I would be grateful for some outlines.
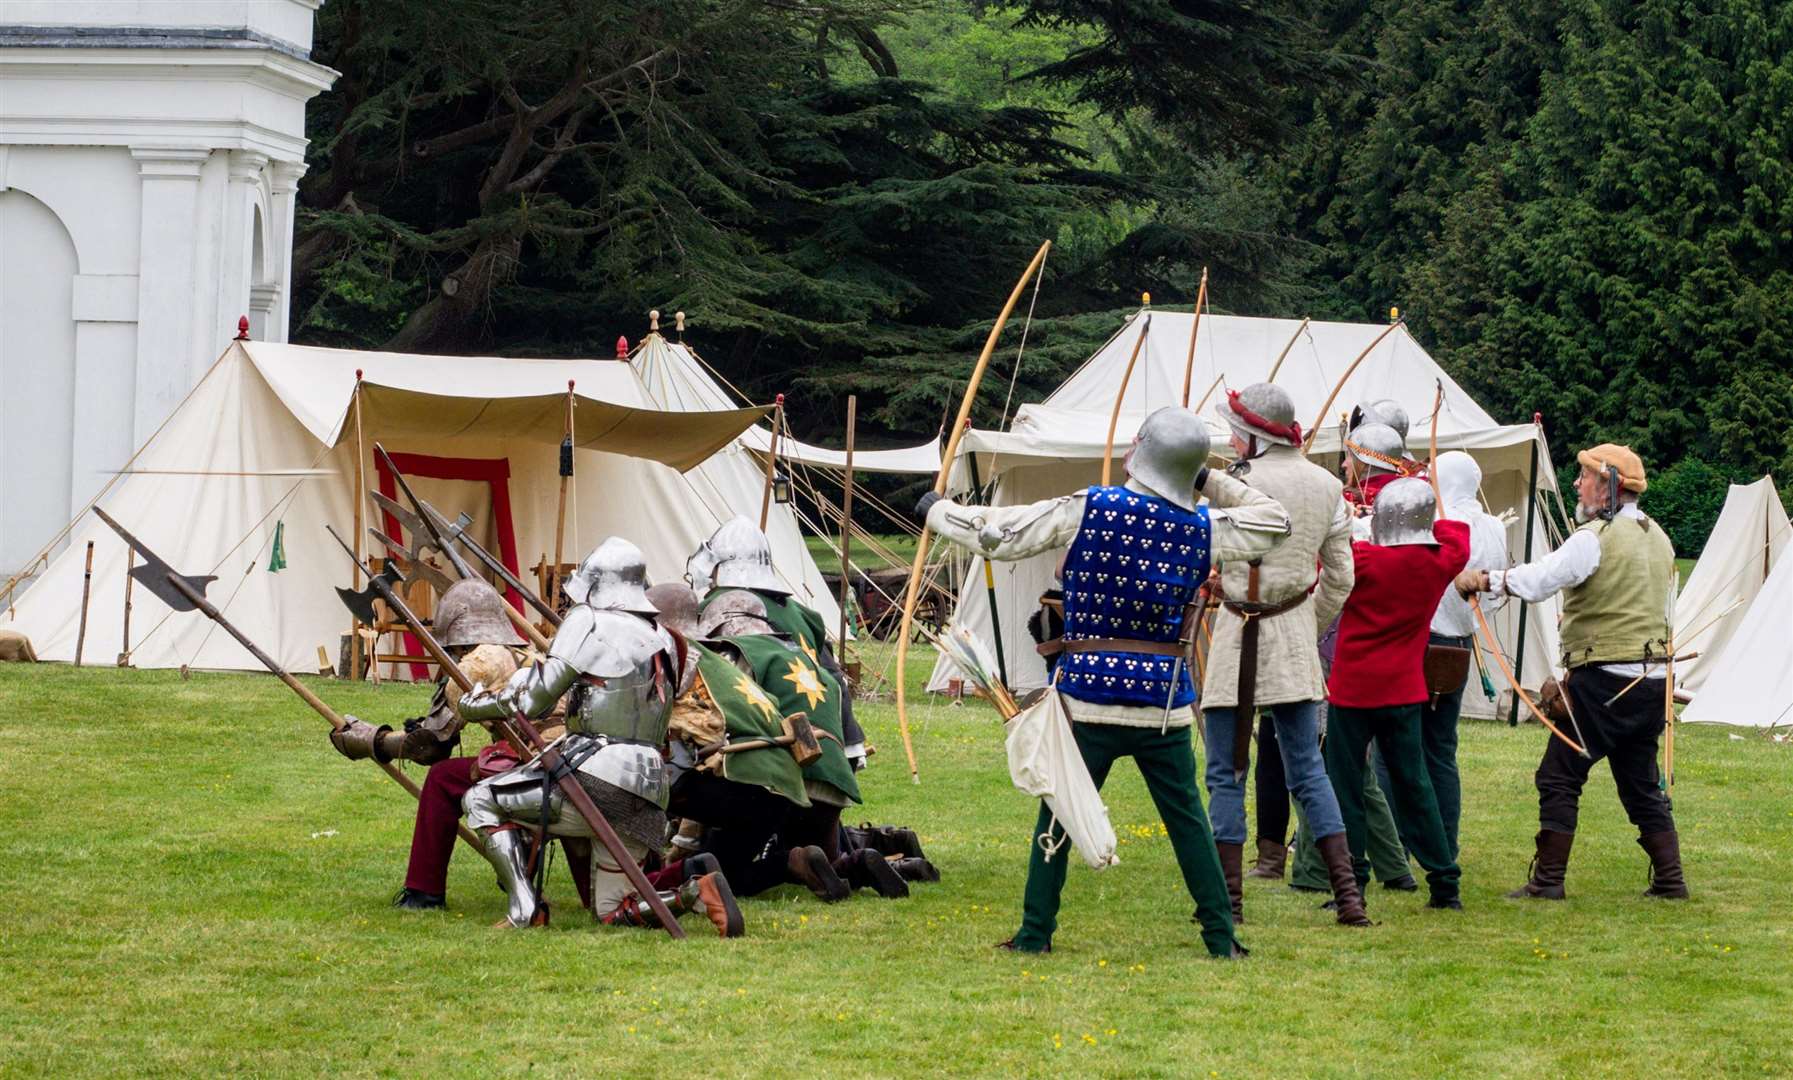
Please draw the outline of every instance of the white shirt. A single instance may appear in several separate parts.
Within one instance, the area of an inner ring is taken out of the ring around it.
[[[959,505],[943,498],[927,513],[927,526],[943,538],[998,562],[1019,560],[1067,546],[1079,532],[1085,513],[1087,492],[1079,492],[1026,505],[997,507]],[[1280,503],[1215,469],[1209,473],[1205,495],[1225,494],[1226,509],[1209,508],[1211,561],[1250,560],[1268,553],[1290,534],[1290,522]],[[1099,705],[1073,700],[1068,704],[1076,721],[1159,728],[1165,724],[1165,710],[1147,706]],[[1168,727],[1185,727],[1193,722],[1194,706],[1169,713]],[[1149,495],[1159,494],[1136,479],[1127,478],[1126,488]]]
[[[1539,602],[1561,591],[1584,583],[1598,570],[1601,558],[1599,538],[1595,531],[1583,529],[1575,531],[1558,549],[1541,559],[1505,571],[1489,571],[1490,593],[1497,596],[1513,595],[1530,602]],[[1667,674],[1662,662],[1605,664],[1601,669],[1618,676],[1660,678]],[[1672,576],[1664,603],[1665,622],[1672,626],[1678,581]],[[1625,502],[1615,516],[1641,520],[1645,517],[1634,502]]]

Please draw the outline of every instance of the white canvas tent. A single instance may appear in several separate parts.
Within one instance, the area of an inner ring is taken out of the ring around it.
[[[638,344],[632,358],[650,395],[666,410],[725,410],[739,407],[737,400],[713,376],[710,368],[685,343],[669,341],[657,332],[652,332]],[[940,465],[939,443],[932,441],[914,446],[879,450],[856,449],[852,463],[856,472],[936,475]],[[844,452],[785,438],[778,444],[778,456],[808,466],[838,470],[845,466]],[[771,425],[755,425],[743,432],[736,444],[756,454],[762,462],[771,447]]]
[[[1680,718],[1685,723],[1720,723],[1753,727],[1768,727],[1793,723],[1793,557],[1784,549],[1729,640],[1705,668],[1703,685]]]
[[[468,509],[492,551],[507,547],[522,567],[553,551],[559,482],[557,463],[569,380],[576,382],[576,465],[569,500],[566,552],[575,559],[608,534],[627,535],[644,550],[653,579],[678,580],[688,554],[721,523],[750,502],[757,517],[761,479],[714,457],[764,414],[765,409],[661,410],[627,362],[416,356],[235,341],[103,495],[99,504],[183,573],[220,575],[207,595],[276,660],[301,671],[315,669],[320,644],[333,656],[349,621],[331,587],[350,583],[349,559],[323,531],[326,523],[351,533],[357,461],[352,409],[358,372],[363,373],[362,422],[367,447],[380,440],[412,477],[419,494],[449,513]],[[124,543],[93,515],[82,516],[46,570],[0,619],[0,625],[27,633],[42,659],[71,660],[75,652],[85,544],[94,540],[95,558],[85,652],[88,662],[110,663],[120,648],[126,553]],[[140,588],[133,590],[132,660],[139,667],[256,668],[256,661],[198,613],[175,615]],[[789,513],[780,508],[770,530],[776,567],[803,600],[832,619],[835,609]],[[267,570],[276,529],[283,525],[286,569]],[[382,487],[374,461],[364,460],[367,488]]]
[[[1538,424],[1500,425],[1440,368],[1403,326],[1388,334],[1345,382],[1314,444],[1312,455],[1330,468],[1339,460],[1338,416],[1363,399],[1394,398],[1411,416],[1410,452],[1425,457],[1435,394],[1442,385],[1437,447],[1464,450],[1476,458],[1484,473],[1483,495],[1491,513],[1510,514],[1509,551],[1516,562],[1523,557],[1530,525],[1534,558],[1552,549],[1550,520],[1534,493],[1554,493],[1554,473],[1543,432]],[[1146,323],[1141,311],[1042,403],[1021,406],[1008,431],[968,431],[955,470],[954,491],[969,487],[965,457],[976,454],[979,477],[994,478],[997,504],[1018,504],[1074,491],[1099,480],[1106,430],[1128,358]],[[1234,389],[1263,380],[1292,338],[1296,339],[1275,380],[1292,395],[1304,430],[1311,424],[1334,386],[1386,325],[1313,322],[1296,338],[1299,320],[1203,315],[1192,377],[1191,405],[1218,379]],[[1115,439],[1117,459],[1151,410],[1180,401],[1192,319],[1191,313],[1156,311],[1127,390]],[[1051,581],[1058,553],[1028,560],[994,565],[1002,647],[1012,688],[1023,691],[1044,684],[1045,670],[1024,625]],[[1558,603],[1523,605],[1524,645],[1519,649],[1522,605],[1512,604],[1490,617],[1505,656],[1520,656],[1520,679],[1534,691],[1553,670],[1558,650]],[[954,619],[990,646],[995,640],[981,565],[975,559],[965,575]],[[1464,714],[1487,717],[1497,713],[1472,672]],[[955,673],[943,659],[930,678],[930,690],[946,690]],[[1221,423],[1209,417],[1217,456],[1229,456]],[[1509,685],[1489,657],[1488,679],[1499,692]],[[1208,415],[1224,390],[1217,390],[1203,410]],[[1505,716],[1510,694],[1498,704]]]
[[[1700,656],[1676,667],[1678,685],[1696,695],[1749,614],[1751,601],[1761,592],[1774,562],[1793,537],[1793,529],[1770,476],[1746,485],[1730,485],[1722,510],[1705,547],[1678,598],[1675,611],[1675,637],[1677,653],[1700,652]],[[1780,666],[1793,666],[1793,647],[1784,642]]]

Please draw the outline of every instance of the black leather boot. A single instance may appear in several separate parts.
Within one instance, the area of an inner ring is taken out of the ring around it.
[[[939,870],[926,858],[896,858],[886,860],[903,880],[913,882],[938,883],[941,879]]]
[[[1638,842],[1648,855],[1651,863],[1649,888],[1642,894],[1646,898],[1671,899],[1686,899],[1689,895],[1684,879],[1678,845],[1678,834],[1674,829],[1638,837]]]
[[[835,872],[854,888],[872,888],[885,899],[906,898],[909,894],[909,887],[879,852],[867,847],[843,856],[832,865]]]
[[[1536,849],[1528,881],[1519,888],[1508,893],[1506,897],[1516,899],[1531,898],[1560,900],[1566,897],[1564,882],[1567,864],[1575,835],[1542,828],[1536,836]]]

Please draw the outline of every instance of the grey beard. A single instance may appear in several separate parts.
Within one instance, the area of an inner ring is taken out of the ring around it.
[[[1578,501],[1575,510],[1575,520],[1577,524],[1585,524],[1594,519],[1595,515],[1585,504]]]

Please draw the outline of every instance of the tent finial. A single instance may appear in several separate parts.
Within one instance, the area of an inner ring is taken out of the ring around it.
[[[238,330],[235,340],[240,340],[245,341],[250,339],[249,331],[250,321],[246,314],[239,317],[237,326]]]
[[[681,310],[675,312],[675,327],[678,334],[682,337],[685,327],[685,321],[686,317],[685,313]]]
[[[659,332],[659,325],[660,313],[658,309],[654,309],[649,311],[650,327],[650,332]]]
[[[1151,295],[1149,291],[1141,293],[1141,303],[1142,307],[1150,306],[1151,301]]]
[[[1391,323],[1400,321],[1401,317],[1399,306],[1392,306],[1389,310],[1389,320]]]
[[[629,346],[628,340],[625,335],[619,335],[616,347],[616,358],[619,360],[628,360]]]

